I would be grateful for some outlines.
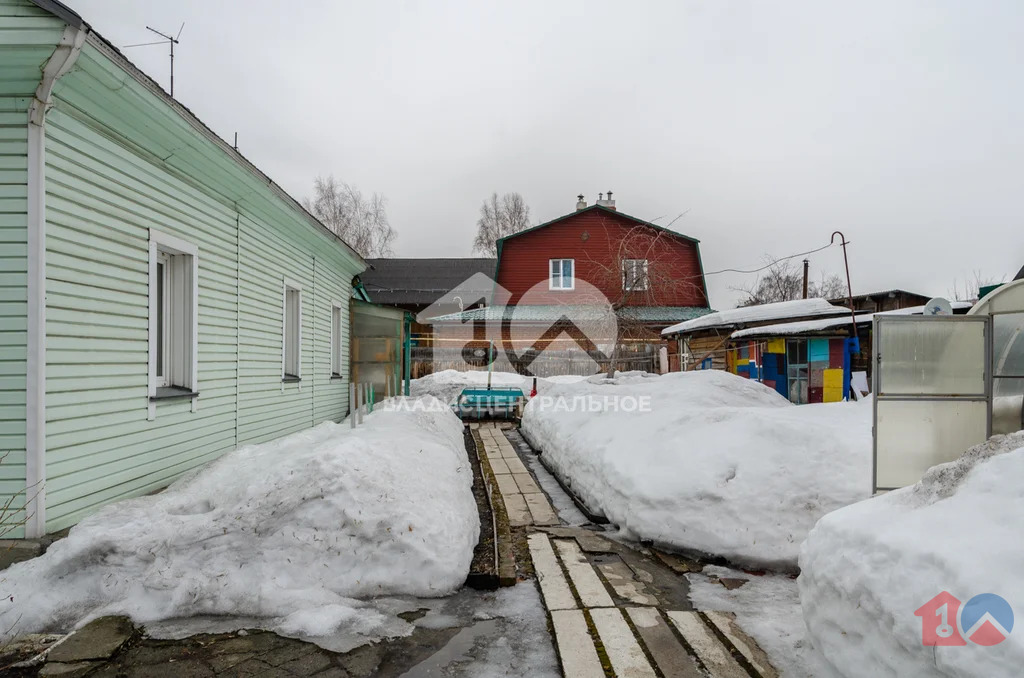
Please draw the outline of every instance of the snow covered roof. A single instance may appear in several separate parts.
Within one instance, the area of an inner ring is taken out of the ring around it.
[[[662,335],[690,332],[696,330],[767,322],[778,320],[819,316],[832,316],[849,313],[848,309],[830,304],[826,299],[814,298],[816,299],[803,299],[744,307],[720,311],[682,322],[662,330]]]
[[[848,314],[843,316],[814,320],[760,326],[736,331],[729,338],[738,339],[752,337],[793,335],[824,331],[829,329],[842,327],[851,323]],[[856,315],[857,325],[871,323],[875,315],[921,315],[924,311],[924,305],[881,312]],[[950,303],[954,312],[966,310],[972,306],[971,302],[955,301]],[[841,309],[844,313],[848,313],[848,309]]]
[[[609,307],[597,305],[501,305],[469,310],[463,312],[437,316],[429,319],[431,323],[450,322],[467,322],[475,320],[484,320],[497,321],[506,319],[520,321],[554,322],[565,316],[574,320],[597,319],[603,318]],[[629,306],[618,309],[618,315],[622,318],[642,322],[677,322],[681,320],[694,318],[709,312],[708,308],[700,307],[651,306]]]

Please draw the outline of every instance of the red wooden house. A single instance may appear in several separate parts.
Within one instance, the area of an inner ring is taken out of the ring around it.
[[[539,339],[561,335],[561,340],[579,342],[574,332],[561,332],[565,326],[612,310],[617,322],[617,336],[592,336],[593,331],[583,331],[594,344],[637,343],[659,344],[661,328],[710,312],[698,240],[617,210],[610,193],[589,207],[580,195],[576,211],[498,240],[495,281],[505,300],[496,296],[493,306],[435,319],[443,323],[476,324],[476,339],[483,337],[480,323],[510,322],[518,328],[528,327],[518,335]],[[529,326],[537,326],[538,333],[529,332]],[[509,333],[506,329],[502,336],[507,344]],[[544,349],[549,342],[541,340]]]

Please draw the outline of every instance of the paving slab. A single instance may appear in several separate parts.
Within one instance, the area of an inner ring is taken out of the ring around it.
[[[654,660],[657,667],[665,678],[704,678],[704,675],[693,658],[688,654],[657,609],[649,607],[632,607],[625,610]]]
[[[522,494],[530,511],[534,525],[542,526],[551,525],[556,525],[560,522],[555,512],[544,493],[536,493]]]
[[[136,629],[128,617],[110,616],[96,619],[77,630],[51,648],[47,657],[49,662],[72,663],[108,659],[136,634]]]
[[[502,495],[521,494],[517,484],[511,474],[504,474],[502,475],[495,475],[495,480]]]
[[[512,473],[518,474],[529,473],[529,471],[519,458],[503,458],[503,462]]]
[[[763,678],[778,678],[778,673],[771,664],[766,654],[753,639],[740,629],[735,622],[735,616],[731,613],[712,611],[708,611],[704,613],[710,621],[721,631]]]
[[[577,608],[576,601],[565,579],[549,540],[545,534],[535,533],[528,536],[528,543],[532,559],[546,607],[552,611]]]
[[[533,524],[533,518],[526,501],[522,495],[517,493],[503,493],[502,498],[504,502],[510,525],[514,527],[521,527]],[[499,478],[503,476],[495,476]]]
[[[703,565],[694,560],[690,560],[680,556],[663,552],[658,550],[653,550],[653,552],[660,561],[678,574],[683,574],[693,572],[699,572],[703,570]]]
[[[533,493],[538,493],[541,491],[532,477],[529,473],[518,473],[512,475],[520,492],[524,494]]]
[[[642,582],[636,580],[633,571],[623,562],[615,556],[610,556],[616,560],[598,563],[597,567],[615,592],[617,596],[633,604],[645,606],[658,606],[658,600],[650,594]]]
[[[605,673],[601,665],[583,613],[578,610],[557,610],[551,612],[552,622],[555,632],[557,649],[560,657],[564,676],[574,678],[605,678]]]
[[[79,678],[86,675],[102,665],[103,661],[86,661],[69,663],[52,662],[45,664],[40,670],[38,674],[39,678]]]
[[[670,619],[707,669],[711,675],[717,678],[750,678],[746,670],[741,667],[713,633],[704,623],[696,612],[676,611],[671,611],[667,613]]]
[[[490,465],[492,470],[495,475],[507,475],[511,473],[511,471],[505,461],[499,457],[495,459],[487,459]]]
[[[604,607],[614,607],[614,603],[594,569],[579,548],[578,544],[574,541],[564,540],[556,540],[555,544],[559,554],[580,599],[584,606],[589,608]]]
[[[616,608],[606,608],[604,609],[594,609],[589,612],[617,678],[656,678],[655,672],[622,615],[622,611]]]

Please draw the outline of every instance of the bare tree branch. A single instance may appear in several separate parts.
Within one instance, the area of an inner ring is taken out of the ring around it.
[[[517,233],[530,227],[530,210],[521,194],[514,192],[500,196],[495,192],[481,204],[480,215],[477,224],[478,229],[474,242],[474,251],[497,256],[497,242],[500,238]]]
[[[628,227],[615,223],[604,223],[608,251],[599,253],[586,250],[586,256],[593,285],[605,293],[618,318],[619,332],[610,361],[609,374],[613,375],[625,356],[625,341],[660,340],[660,335],[650,329],[642,319],[620,311],[628,307],[676,306],[681,297],[692,296],[700,299],[704,293],[701,276],[692,274],[679,259],[674,248],[670,247],[672,236],[665,231],[640,224]]]
[[[388,256],[392,253],[391,244],[396,235],[389,222],[386,211],[386,198],[380,194],[375,193],[366,198],[356,187],[336,180],[333,176],[317,177],[314,184],[314,199],[305,198],[303,206],[364,257]]]
[[[801,266],[792,259],[776,260],[770,255],[763,256],[765,262],[770,264],[767,269],[752,285],[731,288],[742,293],[747,297],[740,302],[738,306],[750,306],[799,299],[803,297],[803,276]],[[819,282],[808,281],[808,297],[832,299],[847,296],[847,284],[839,275],[822,273]]]

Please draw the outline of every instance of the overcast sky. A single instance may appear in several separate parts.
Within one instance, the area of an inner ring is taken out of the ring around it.
[[[556,2],[342,2],[64,0],[116,46],[148,41],[147,24],[169,32],[186,22],[176,54],[175,95],[225,140],[238,131],[240,150],[296,197],[309,196],[314,176],[328,174],[387,197],[397,256],[470,256],[480,202],[493,191],[519,191],[527,198],[535,224],[571,212],[580,191],[593,203],[599,191],[613,190],[620,211],[663,224],[686,212],[672,227],[700,240],[705,270],[756,267],[765,253],[781,256],[822,246],[836,228],[847,234],[854,294],[896,288],[947,296],[955,282],[974,275],[1012,278],[1024,260],[1024,2],[955,2]],[[153,46],[130,49],[125,54],[167,88],[167,50]],[[708,276],[712,306],[730,308],[738,296],[732,289],[755,278],[728,274]],[[842,270],[842,252],[834,248],[812,256],[812,276]]]

